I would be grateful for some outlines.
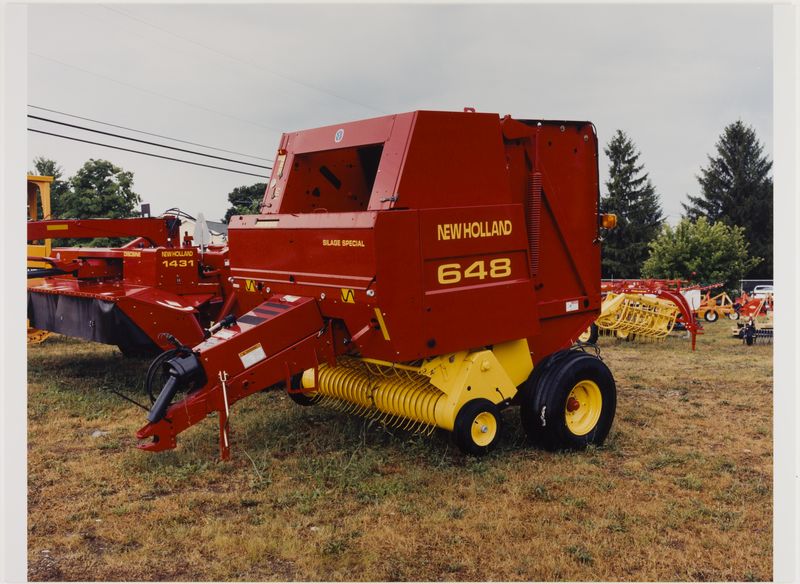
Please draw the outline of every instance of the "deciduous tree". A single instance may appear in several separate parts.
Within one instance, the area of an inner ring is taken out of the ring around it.
[[[260,204],[263,198],[267,185],[264,183],[257,183],[252,185],[236,187],[228,194],[228,200],[231,205],[224,215],[223,222],[227,223],[233,215],[258,213]]]
[[[63,169],[53,160],[40,156],[33,159],[34,170],[29,172],[29,174],[40,176],[52,176],[54,179],[51,185],[50,191],[51,195],[51,216],[55,218],[60,217],[61,207],[66,194],[69,190],[69,179],[63,178]]]
[[[133,173],[124,170],[105,160],[89,159],[69,181],[70,189],[64,196],[61,213],[62,218],[122,218],[139,216],[137,207],[142,198],[133,191]]]
[[[693,222],[684,218],[675,228],[665,225],[660,235],[650,245],[650,256],[644,264],[642,272],[643,277],[649,277],[687,280],[691,279],[702,284],[724,282],[729,291],[738,288],[740,279],[763,259],[751,256],[748,250],[748,243],[741,227],[729,226],[723,222],[711,223],[703,216]]]
[[[67,219],[102,218],[125,218],[139,216],[137,208],[142,198],[133,191],[133,173],[122,169],[105,160],[89,159],[69,181],[69,190],[64,194],[59,210],[60,218]],[[95,247],[118,246],[125,242],[122,238],[98,238],[90,241],[81,240],[56,241],[53,245],[86,245]]]

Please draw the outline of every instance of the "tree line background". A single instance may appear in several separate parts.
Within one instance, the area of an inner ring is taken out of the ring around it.
[[[725,127],[716,144],[716,149],[698,175],[699,194],[689,195],[679,222],[674,228],[665,222],[658,192],[640,160],[641,155],[631,138],[618,129],[604,150],[609,159],[609,176],[601,203],[602,211],[618,214],[618,227],[604,235],[602,269],[604,278],[675,278],[705,284],[723,282],[729,290],[735,289],[742,278],[771,279],[773,274],[773,185],[771,174],[772,163],[766,156],[753,128],[738,120]]]
[[[604,234],[602,268],[603,278],[630,279],[649,277],[689,280],[702,284],[724,282],[729,291],[735,289],[742,278],[771,279],[773,274],[773,202],[772,161],[766,156],[753,128],[738,120],[725,127],[705,165],[697,176],[699,193],[689,196],[679,223],[673,227],[666,223],[657,189],[641,161],[641,154],[632,139],[618,129],[603,149],[609,160],[609,175],[601,201],[601,212],[617,214],[618,226]],[[133,191],[133,175],[108,161],[91,159],[71,177],[64,179],[62,170],[55,161],[40,157],[34,159],[35,174],[55,177],[50,192],[54,218],[137,217],[141,197]],[[228,194],[229,207],[223,219],[226,224],[233,215],[257,213],[266,188],[265,182],[237,187]],[[108,241],[95,240],[92,245],[109,245]]]

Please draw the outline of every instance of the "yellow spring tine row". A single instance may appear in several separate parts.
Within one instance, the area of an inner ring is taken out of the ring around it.
[[[332,368],[323,365],[318,370],[315,394],[316,403],[334,410],[375,420],[388,427],[393,427],[414,433],[432,433],[436,426],[436,406],[439,400],[444,398],[444,394],[430,384],[428,379],[420,375],[411,367],[396,367],[344,357],[338,367]]]

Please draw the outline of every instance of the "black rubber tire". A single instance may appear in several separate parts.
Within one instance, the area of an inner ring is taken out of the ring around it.
[[[513,403],[520,406],[523,425],[525,425],[526,420],[532,420],[535,415],[526,413],[534,407],[535,394],[540,380],[549,370],[552,365],[562,359],[569,358],[573,355],[577,355],[579,351],[562,350],[545,357],[540,363],[536,365],[528,379],[521,385]],[[538,442],[538,435],[541,430],[541,424],[530,424],[524,427],[529,439],[534,443]]]
[[[704,320],[707,322],[712,323],[717,321],[719,317],[719,316],[715,310],[709,310],[705,312],[704,316]]]
[[[592,323],[588,329],[588,336],[585,341],[582,337],[587,333],[583,333],[579,338],[579,342],[580,341],[587,344],[596,344],[599,337],[599,330],[596,324]]]
[[[454,443],[463,453],[478,456],[484,455],[495,448],[499,442],[502,431],[502,419],[498,406],[486,399],[478,398],[464,404],[457,414],[452,435]],[[482,414],[490,414],[495,420],[495,431],[489,443],[481,445],[475,442],[472,435],[472,429],[477,417]]]
[[[740,316],[739,312],[737,311],[735,311],[728,314],[729,319],[736,321],[739,320]]]
[[[616,408],[616,386],[612,375],[607,366],[596,356],[574,350],[568,357],[554,362],[539,380],[534,392],[528,395],[521,405],[522,424],[529,438],[549,450],[581,450],[590,445],[601,445],[605,440],[612,426]],[[567,400],[572,390],[579,382],[585,380],[593,381],[598,386],[602,399],[601,411],[598,420],[590,431],[580,436],[573,433],[567,426],[566,415]]]
[[[297,404],[305,407],[314,405],[318,400],[318,395],[310,395],[303,393],[291,393],[287,391],[287,394],[292,401]],[[290,380],[292,388],[297,388],[301,387],[302,381],[302,373],[299,373],[292,376]]]

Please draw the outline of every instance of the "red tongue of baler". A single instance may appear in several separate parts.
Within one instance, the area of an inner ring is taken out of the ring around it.
[[[204,377],[205,383],[182,400],[171,405],[164,414],[158,415],[151,409],[151,421],[137,432],[137,439],[153,438],[150,442],[140,444],[139,448],[150,451],[161,451],[175,448],[177,435],[189,427],[203,420],[210,413],[219,412],[221,458],[229,459],[228,419],[231,405],[241,399],[275,384],[307,369],[314,368],[321,362],[333,361],[332,331],[326,328],[315,299],[284,295],[276,295],[237,319],[236,324],[218,331],[192,350],[192,356],[175,357],[175,362],[167,361],[165,365],[171,376],[162,392]],[[196,361],[191,380],[181,376],[190,368],[186,366],[187,359]]]

